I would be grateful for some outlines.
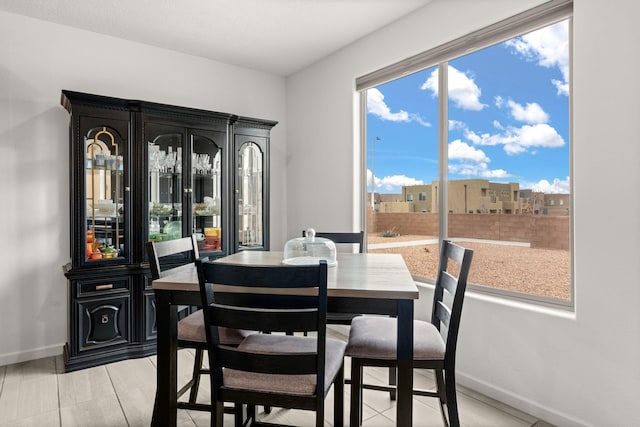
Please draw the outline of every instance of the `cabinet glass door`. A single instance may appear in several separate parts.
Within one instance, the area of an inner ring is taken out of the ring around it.
[[[237,179],[237,216],[239,249],[257,247],[262,247],[264,243],[263,221],[264,215],[263,190],[263,164],[264,158],[262,149],[253,141],[242,142],[237,153],[238,174]]]
[[[193,231],[198,241],[199,251],[206,256],[215,256],[216,252],[223,252],[225,244],[223,230],[225,226],[223,213],[222,172],[223,151],[226,135],[221,132],[198,130],[194,130],[190,133],[191,143],[191,173],[192,217]]]
[[[85,261],[90,262],[108,259],[122,259],[125,255],[125,238],[126,234],[125,225],[125,189],[129,189],[125,184],[124,168],[126,148],[124,139],[118,130],[110,126],[97,126],[90,128],[84,136],[84,166],[86,218],[86,244]]]
[[[183,237],[183,169],[184,163],[183,154],[185,134],[183,128],[152,124],[145,124],[145,136],[147,144],[148,174],[148,239],[152,241],[160,241],[178,239]]]

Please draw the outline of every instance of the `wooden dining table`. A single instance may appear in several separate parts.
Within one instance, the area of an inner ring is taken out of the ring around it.
[[[418,289],[402,257],[398,254],[337,253],[337,266],[328,268],[328,311],[335,312],[390,315],[397,316],[397,355],[398,365],[396,426],[412,426],[413,365],[412,361],[414,302],[419,296]],[[201,305],[196,267],[191,264],[176,269],[175,273],[153,281],[152,286],[155,292],[157,332],[157,389],[152,421],[152,426],[175,426],[177,417],[177,305]],[[252,265],[280,265],[283,260],[283,252],[269,251],[243,251],[216,260],[213,262]]]

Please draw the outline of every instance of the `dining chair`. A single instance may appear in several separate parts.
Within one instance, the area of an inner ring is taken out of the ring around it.
[[[358,248],[358,253],[364,253],[364,231],[358,232],[315,232],[315,236],[330,239],[337,245],[341,245],[343,250],[353,250],[354,246]],[[342,325],[351,325],[352,319],[360,315],[357,313],[327,312],[327,324]],[[396,385],[396,367],[390,367],[388,376],[389,378],[389,385]],[[389,390],[391,400],[396,400],[396,391],[394,387]],[[346,379],[344,383],[350,384],[351,379]],[[306,230],[303,230],[302,236],[306,237]]]
[[[208,370],[203,368],[203,353],[207,347],[203,314],[202,310],[197,310],[178,321],[177,343],[180,348],[195,348],[194,365],[191,380],[177,391],[177,395],[179,399],[186,391],[190,390],[188,402],[178,402],[177,406],[182,409],[191,409],[209,411],[210,405],[196,403],[201,375],[208,374]],[[195,236],[158,242],[149,241],[146,245],[152,280],[164,277],[172,273],[175,269],[195,262],[200,257]],[[230,345],[237,345],[248,335],[254,332],[234,329],[224,329],[220,331],[221,340]],[[228,412],[235,411],[233,407]]]
[[[344,250],[357,248],[359,254],[364,252],[364,231],[359,232],[315,232],[315,237],[327,238],[332,241],[337,245],[342,245]],[[352,313],[337,313],[327,312],[327,323],[331,324],[350,325],[353,318],[359,314]],[[306,230],[303,229],[302,236],[306,238]]]
[[[459,427],[460,423],[457,405],[455,377],[455,362],[458,332],[469,271],[473,254],[472,250],[444,240],[440,251],[438,271],[434,290],[431,321],[414,320],[414,336],[413,367],[434,370],[436,379],[436,390],[413,390],[413,395],[435,397],[439,399],[442,415],[445,426]],[[369,316],[360,316],[353,319],[347,346],[346,355],[351,357],[351,426],[360,426],[362,421],[362,388],[387,391],[392,387],[363,384],[363,367],[368,366],[388,367],[397,365],[397,325],[396,318]]]
[[[357,253],[364,253],[364,231],[354,232],[319,232],[315,231],[315,237],[327,238],[337,244],[344,246],[345,250],[350,246],[357,249]],[[302,230],[302,236],[306,238],[306,230]]]
[[[222,426],[223,418],[222,406],[224,402],[247,404],[250,409],[258,405],[316,411],[315,423],[317,427],[324,426],[324,401],[332,385],[334,385],[334,426],[343,426],[344,361],[345,341],[326,338],[327,281],[327,265],[325,260],[315,265],[289,266],[254,266],[196,261],[204,314],[210,367],[212,412],[211,425]],[[219,327],[270,331],[270,334],[256,334],[248,336],[236,348],[222,344],[218,333]],[[299,331],[307,330],[316,332],[314,336],[286,335],[294,324]],[[252,425],[258,425],[254,411]]]

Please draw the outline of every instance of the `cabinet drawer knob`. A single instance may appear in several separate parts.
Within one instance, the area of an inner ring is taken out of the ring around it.
[[[113,284],[106,284],[102,285],[98,285],[96,286],[96,290],[104,290],[111,289],[113,288]]]

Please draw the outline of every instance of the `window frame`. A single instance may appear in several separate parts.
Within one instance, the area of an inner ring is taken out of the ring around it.
[[[529,294],[481,285],[469,283],[468,288],[473,291],[490,296],[574,311],[575,305],[574,235],[575,211],[574,206],[573,135],[573,0],[552,0],[548,2],[439,46],[365,75],[356,78],[356,89],[360,95],[361,163],[366,183],[367,139],[367,90],[382,84],[431,67],[438,66],[439,77],[438,86],[438,93],[443,94],[448,93],[448,62],[458,58],[564,20],[569,20],[569,139],[570,143],[569,154],[570,193],[567,205],[570,213],[569,238],[570,299],[566,300]],[[439,155],[439,173],[440,191],[436,193],[439,212],[438,222],[439,244],[447,238],[448,222],[448,208],[448,96],[438,96]],[[362,204],[362,220],[366,231],[368,227],[366,200]],[[414,280],[433,285],[433,279],[414,276]],[[366,199],[366,188],[362,193]]]

